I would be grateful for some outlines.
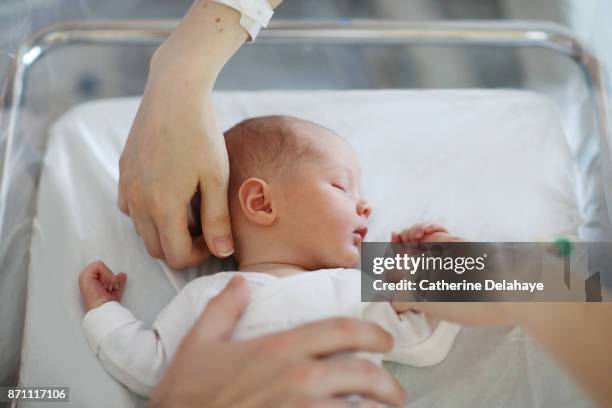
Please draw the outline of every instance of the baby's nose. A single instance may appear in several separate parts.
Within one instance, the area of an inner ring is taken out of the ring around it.
[[[372,210],[371,209],[370,205],[364,200],[360,200],[357,206],[357,211],[360,216],[365,216],[366,218],[370,216]]]

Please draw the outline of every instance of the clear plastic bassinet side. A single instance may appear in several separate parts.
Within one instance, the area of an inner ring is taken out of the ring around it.
[[[7,67],[3,83],[0,83],[0,158],[0,176],[5,180],[11,179],[20,187],[10,194],[8,188],[0,199],[0,213],[5,213],[4,218],[11,218],[0,231],[0,327],[0,385],[11,385],[15,377],[15,369],[18,365],[19,355],[18,350],[23,329],[26,300],[27,272],[29,260],[27,252],[31,235],[31,225],[36,179],[33,173],[29,171],[29,166],[40,159],[30,154],[30,143],[18,143],[16,147],[11,136],[15,131],[14,126],[16,122],[14,116],[18,109],[13,109],[12,98],[15,83],[17,64],[14,56],[3,53],[0,57],[5,59],[0,66]],[[8,182],[0,182],[0,190],[8,187]],[[8,159],[9,152],[13,152],[14,159]]]

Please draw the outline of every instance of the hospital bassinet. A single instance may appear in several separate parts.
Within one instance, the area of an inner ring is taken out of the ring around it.
[[[372,21],[306,22],[276,21],[255,42],[245,47],[230,63],[219,81],[218,89],[235,90],[339,89],[430,88],[446,89],[483,87],[526,89],[544,95],[555,103],[561,115],[565,138],[558,143],[568,143],[577,171],[576,192],[582,218],[579,235],[584,240],[611,240],[610,207],[612,193],[609,144],[612,139],[603,70],[597,58],[591,54],[563,27],[542,23],[520,22],[409,23]],[[83,102],[87,97],[74,101],[62,93],[72,73],[62,71],[62,62],[69,58],[81,58],[84,65],[95,68],[96,62],[106,58],[116,58],[119,49],[130,47],[130,53],[120,55],[130,60],[111,72],[100,73],[109,80],[102,84],[98,98],[142,94],[147,66],[138,63],[146,60],[156,45],[169,35],[175,23],[162,21],[76,22],[52,27],[35,35],[21,47],[4,85],[0,127],[1,154],[0,221],[0,384],[13,384],[17,379],[21,340],[23,335],[25,307],[36,300],[27,295],[32,220],[36,217],[38,187],[49,127],[54,120],[75,102]],[[519,74],[508,79],[492,75],[482,84],[467,76],[452,75],[453,67],[448,61],[485,58],[510,55],[520,68]],[[394,65],[405,64],[412,59],[429,61],[431,69],[427,78],[417,81],[394,70]],[[266,66],[266,56],[272,53],[286,54],[287,65],[280,69]],[[321,61],[321,70],[301,69],[301,62],[315,58]],[[501,335],[489,333],[488,341]]]

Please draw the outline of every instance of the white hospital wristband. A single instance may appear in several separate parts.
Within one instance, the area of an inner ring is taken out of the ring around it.
[[[273,9],[266,0],[213,0],[213,1],[227,6],[241,13],[240,24],[248,33],[252,42],[257,36],[262,27],[266,28],[273,14]]]

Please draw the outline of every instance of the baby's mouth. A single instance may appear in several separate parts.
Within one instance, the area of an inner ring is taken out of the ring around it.
[[[362,227],[357,229],[353,232],[354,241],[355,239],[356,243],[358,243],[362,242],[367,234],[368,230],[368,228],[366,227]]]

